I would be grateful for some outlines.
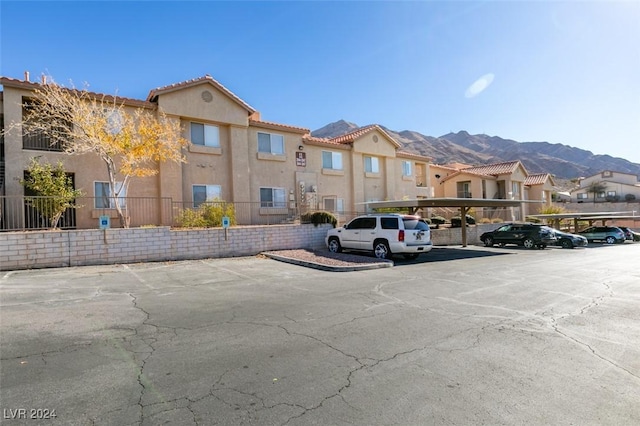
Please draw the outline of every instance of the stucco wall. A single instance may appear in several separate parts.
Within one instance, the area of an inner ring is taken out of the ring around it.
[[[0,233],[0,270],[10,270],[53,267],[177,260],[255,255],[263,251],[298,248],[319,249],[324,247],[324,238],[330,225],[273,225],[269,226],[229,227],[227,238],[223,229],[219,228],[196,230],[175,230],[168,227],[126,229],[17,232]]]

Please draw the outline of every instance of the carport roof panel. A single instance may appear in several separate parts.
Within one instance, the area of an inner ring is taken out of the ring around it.
[[[413,207],[417,208],[428,207],[509,207],[518,206],[523,203],[542,203],[538,201],[515,200],[495,199],[461,198],[428,198],[424,199],[398,200],[369,202],[363,203],[368,205],[371,208],[400,207]]]
[[[541,219],[581,219],[588,220],[611,219],[631,219],[635,218],[640,219],[640,216],[636,215],[628,215],[634,212],[575,212],[573,213],[543,214],[529,215],[529,216]]]

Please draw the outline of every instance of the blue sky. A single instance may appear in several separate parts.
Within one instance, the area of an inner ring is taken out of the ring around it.
[[[362,125],[378,123],[396,131],[414,130],[433,137],[462,130],[517,140],[557,142],[640,163],[640,1],[519,1],[325,2],[321,1],[237,2],[21,2],[1,1],[1,75],[21,79],[27,69],[35,77],[45,72],[62,84],[88,85],[94,91],[144,99],[152,88],[210,74],[260,112],[265,120],[315,129],[341,118]]]

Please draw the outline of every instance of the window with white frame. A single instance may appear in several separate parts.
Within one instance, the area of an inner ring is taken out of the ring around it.
[[[191,122],[190,131],[191,129],[191,142],[196,145],[200,145],[212,147],[220,147],[219,132],[218,126],[211,125],[199,123]]]
[[[578,193],[577,195],[577,199],[586,199],[588,198],[588,194],[586,193]]]
[[[512,182],[512,192],[514,196],[518,194],[520,194],[520,182]]]
[[[272,188],[264,187],[260,189],[260,203],[261,207],[286,208],[286,192],[284,188]]]
[[[402,164],[402,172],[403,176],[412,176],[412,163],[409,161],[403,161]]]
[[[322,167],[325,169],[342,170],[343,166],[342,165],[342,153],[338,152],[322,151]]]
[[[96,209],[110,209],[115,208],[115,199],[111,191],[111,186],[109,182],[94,182],[94,205]],[[120,207],[126,207],[126,189],[122,187],[122,182],[117,182],[115,189],[116,197],[118,198]]]
[[[376,157],[365,156],[364,158],[365,164],[365,172],[370,173],[379,173],[379,159]]]
[[[192,187],[193,201],[193,205],[195,209],[204,203],[213,201],[217,199],[221,199],[221,185],[193,185]]]
[[[607,193],[607,197],[615,197],[616,195],[616,191],[608,191]]]
[[[258,132],[258,152],[264,153],[268,153],[276,155],[284,155],[284,138],[282,135]]]

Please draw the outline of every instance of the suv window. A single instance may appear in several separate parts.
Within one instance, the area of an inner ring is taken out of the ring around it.
[[[413,219],[407,218],[403,218],[404,228],[407,230],[429,230],[429,227],[427,223],[423,220]]]
[[[375,229],[376,225],[376,217],[364,217],[362,218],[357,218],[348,224],[348,229]]]
[[[382,217],[381,220],[381,228],[384,229],[399,229],[398,220],[398,218],[394,217]]]

